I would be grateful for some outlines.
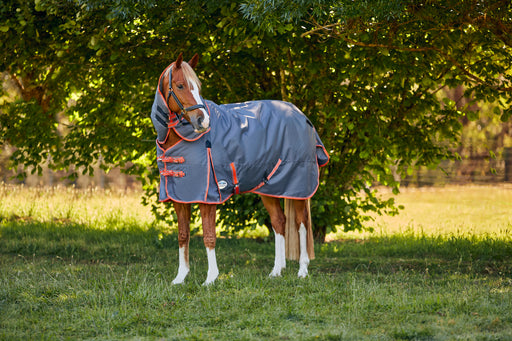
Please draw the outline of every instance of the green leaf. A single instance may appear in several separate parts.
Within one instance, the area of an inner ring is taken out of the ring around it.
[[[466,112],[466,117],[471,121],[475,121],[479,119],[480,113],[477,111],[470,111]]]
[[[508,109],[510,110],[507,110],[503,111],[503,113],[500,118],[501,121],[504,122],[508,122],[512,114],[512,110]]]

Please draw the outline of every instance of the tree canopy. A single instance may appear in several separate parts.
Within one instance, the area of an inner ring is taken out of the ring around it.
[[[396,213],[393,200],[382,200],[370,186],[377,183],[399,190],[398,177],[421,165],[434,166],[442,159],[454,157],[451,148],[459,137],[462,118],[477,119],[479,114],[469,105],[483,101],[496,103],[494,114],[506,121],[511,117],[512,7],[509,1],[454,0],[412,1],[287,0],[198,1],[37,0],[33,1],[7,0],[0,5],[0,69],[5,77],[4,95],[0,100],[0,142],[17,147],[11,158],[13,167],[20,165],[36,171],[44,161],[54,168],[86,173],[94,171],[91,165],[101,158],[103,167],[121,166],[144,182],[148,202],[156,200],[155,136],[149,116],[157,80],[163,69],[181,52],[191,56],[197,52],[202,56],[197,71],[203,83],[203,96],[219,103],[269,98],[293,102],[312,119],[331,156],[331,162],[322,172],[321,185],[313,203],[313,213],[317,231],[321,235],[339,225],[346,230],[364,228],[370,212]],[[253,207],[257,200],[250,196],[237,196],[220,211],[220,220],[237,228],[267,218]],[[463,86],[465,101],[447,99],[441,90]],[[18,96],[13,101],[5,94],[7,87]]]

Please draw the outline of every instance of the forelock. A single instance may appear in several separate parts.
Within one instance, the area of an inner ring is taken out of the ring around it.
[[[192,67],[186,62],[182,62],[181,66],[182,68],[183,74],[185,78],[189,85],[189,87],[193,85],[197,85],[198,89],[201,90],[201,83]]]

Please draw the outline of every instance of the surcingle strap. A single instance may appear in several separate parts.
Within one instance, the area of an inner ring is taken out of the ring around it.
[[[178,163],[180,164],[185,162],[185,161],[184,157],[183,157],[162,156],[164,155],[157,157],[157,161],[161,161],[165,163]]]
[[[159,173],[163,176],[168,176],[178,178],[184,177],[185,175],[186,174],[182,171],[167,170],[163,170]]]
[[[237,175],[236,168],[234,163],[233,161],[230,165],[232,173],[232,177],[234,186],[234,193],[236,194],[240,194],[240,189],[238,180]]]

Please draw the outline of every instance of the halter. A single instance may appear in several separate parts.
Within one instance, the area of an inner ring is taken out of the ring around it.
[[[170,66],[169,75],[169,91],[166,100],[167,106],[169,101],[169,97],[172,95],[173,98],[177,104],[180,109],[180,113],[174,113],[179,122],[181,122],[183,118],[183,116],[189,112],[190,111],[202,108],[202,109],[206,110],[206,106],[203,104],[198,104],[185,108],[178,98],[174,91],[172,87],[172,71],[173,65]],[[201,100],[204,102],[203,98],[201,96]]]

